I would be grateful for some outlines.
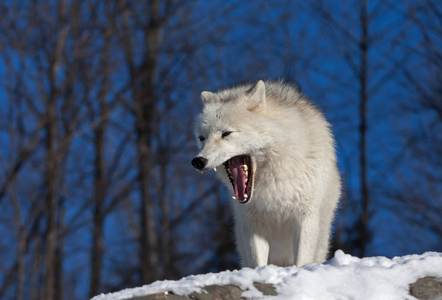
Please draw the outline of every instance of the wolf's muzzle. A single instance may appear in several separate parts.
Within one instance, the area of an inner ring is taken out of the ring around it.
[[[199,170],[202,170],[207,164],[208,160],[205,158],[201,156],[198,156],[192,159],[191,163],[193,167]]]

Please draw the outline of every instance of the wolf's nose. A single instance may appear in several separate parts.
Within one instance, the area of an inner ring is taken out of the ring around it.
[[[201,156],[198,156],[192,159],[191,163],[193,167],[199,170],[202,170],[207,164],[208,160],[205,158]]]

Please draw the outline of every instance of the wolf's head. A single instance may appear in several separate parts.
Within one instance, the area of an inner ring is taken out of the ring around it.
[[[201,97],[204,104],[203,112],[196,118],[195,133],[201,151],[192,161],[192,165],[200,171],[215,168],[223,164],[226,174],[232,185],[236,197],[240,203],[246,203],[251,199],[254,187],[254,177],[257,170],[257,165],[266,155],[265,151],[273,141],[272,134],[274,122],[266,114],[266,87],[264,81],[260,81],[255,85],[247,85],[221,91],[217,93],[202,92]]]

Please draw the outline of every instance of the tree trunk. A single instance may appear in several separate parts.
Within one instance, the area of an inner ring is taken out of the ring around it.
[[[368,36],[367,0],[363,0],[361,4],[361,36],[360,49],[361,53],[360,62],[360,138],[360,179],[362,203],[361,223],[360,224],[360,253],[361,257],[365,257],[366,246],[369,240],[368,228],[369,218],[369,198],[367,182],[366,140],[367,122],[367,114],[366,110],[368,97],[367,92],[367,74]]]
[[[154,104],[153,83],[145,81],[146,90],[136,96],[136,109],[137,145],[140,173],[139,178],[141,190],[141,203],[140,212],[141,228],[140,245],[141,275],[142,283],[146,284],[153,280],[157,279],[158,254],[156,246],[157,242],[157,238],[154,221],[153,202],[150,193],[151,159],[151,144],[152,131],[151,124],[154,113],[155,106]],[[147,67],[146,71],[150,71]]]
[[[47,189],[46,198],[47,224],[45,235],[46,239],[44,289],[43,295],[45,300],[54,300],[55,278],[55,262],[57,243],[57,232],[56,215],[57,211],[56,192],[57,175],[56,140],[56,109],[54,97],[48,101],[46,131],[46,185]]]
[[[161,278],[168,278],[168,273],[170,261],[169,237],[170,225],[170,208],[166,193],[167,181],[167,166],[168,154],[167,150],[163,147],[159,157],[161,174],[159,190],[159,198],[161,205],[161,234],[160,238],[161,248],[162,264],[161,262],[162,269]]]
[[[18,241],[19,245],[18,246],[18,280],[17,291],[16,300],[21,300],[23,299],[25,284],[25,277],[26,273],[25,258],[27,245],[26,236],[26,232],[23,226],[19,228]]]
[[[94,163],[95,175],[94,190],[93,227],[93,243],[91,255],[91,264],[89,292],[89,299],[98,294],[100,288],[103,251],[104,253],[103,225],[106,214],[104,204],[107,191],[106,170],[104,159],[105,151],[105,138],[106,130],[109,114],[109,107],[106,101],[106,94],[108,90],[109,78],[109,67],[108,69],[110,47],[109,42],[109,38],[111,33],[108,29],[105,34],[105,44],[103,50],[103,84],[100,90],[99,98],[100,102],[99,123],[94,133],[95,159]]]
[[[102,264],[103,248],[103,232],[104,210],[103,205],[105,194],[104,164],[103,160],[104,138],[105,131],[104,126],[104,121],[102,121],[97,129],[95,133],[95,171],[94,194],[93,228],[93,243],[91,257],[91,270],[89,292],[89,298],[91,298],[97,294],[99,290]]]
[[[137,145],[140,173],[139,177],[141,189],[141,205],[140,212],[141,228],[140,245],[141,279],[144,284],[152,281],[158,279],[158,253],[157,242],[158,242],[154,218],[154,207],[153,200],[150,194],[150,182],[152,165],[151,156],[151,140],[156,117],[156,108],[155,81],[157,69],[157,61],[161,40],[159,18],[159,0],[152,1],[150,22],[145,30],[145,40],[146,50],[143,62],[135,75],[135,106]]]

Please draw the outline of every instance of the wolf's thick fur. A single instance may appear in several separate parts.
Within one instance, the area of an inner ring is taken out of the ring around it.
[[[337,168],[333,137],[328,123],[321,112],[294,87],[279,81],[259,81],[256,85],[248,84],[224,90],[217,93],[203,92],[201,96],[204,103],[203,112],[197,117],[195,132],[202,150],[192,162],[197,169],[204,170],[219,167],[218,174],[230,190],[235,192],[239,200],[232,200],[234,209],[236,242],[242,261],[242,266],[254,267],[272,264],[283,266],[296,265],[301,266],[307,263],[325,261],[328,251],[331,224],[340,194],[340,177]],[[233,179],[231,174],[229,179],[226,170],[233,171],[234,161],[229,159],[236,156],[250,158],[250,164],[243,159],[242,170],[249,164],[248,172],[243,171]],[[250,195],[246,194],[249,188],[246,184],[253,185]],[[229,161],[225,168],[219,165]],[[236,189],[232,189],[233,181],[237,185]]]

